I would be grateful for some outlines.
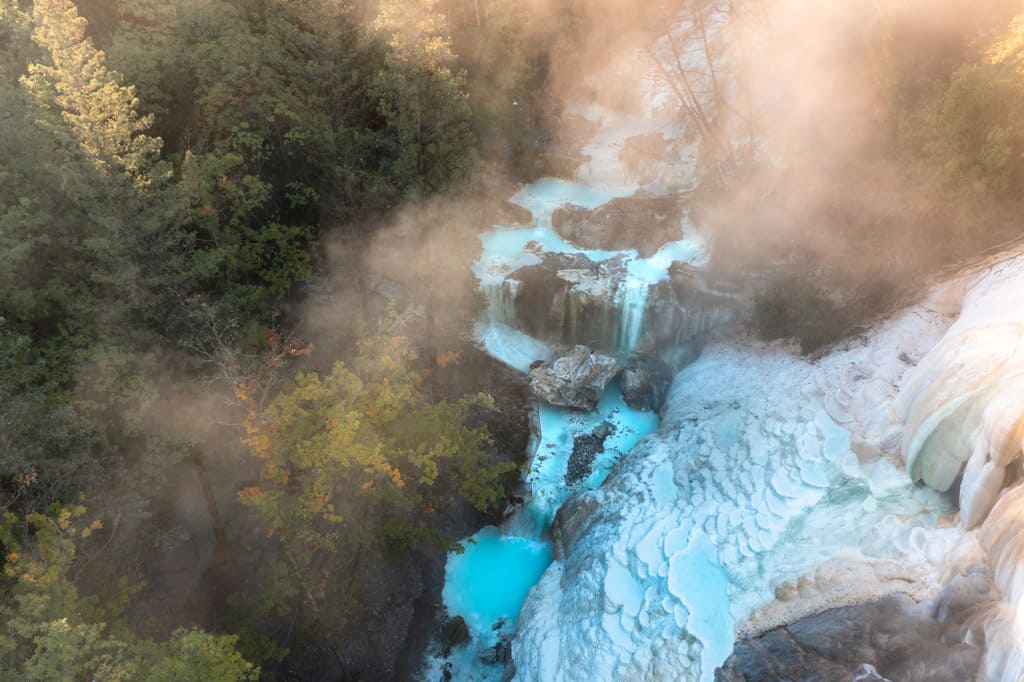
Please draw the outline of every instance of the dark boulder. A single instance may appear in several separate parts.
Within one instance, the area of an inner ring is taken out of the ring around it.
[[[464,645],[470,641],[470,635],[467,623],[462,616],[456,616],[444,622],[441,632],[441,639],[445,656],[449,655],[450,652],[453,647]]]
[[[626,404],[635,409],[657,412],[665,402],[672,382],[672,371],[666,363],[656,358],[634,355],[626,363],[620,375],[620,388]]]
[[[659,186],[667,168],[677,163],[680,155],[674,148],[674,141],[667,139],[660,133],[651,133],[644,135],[636,135],[625,140],[619,155],[619,159],[625,167],[630,177],[637,185],[650,187]]]
[[[661,133],[652,133],[648,134],[632,136],[625,140],[620,152],[619,157],[631,174],[642,181],[645,168],[649,166],[659,167],[661,163],[673,161],[673,157],[670,151],[670,142]]]
[[[657,196],[641,190],[628,197],[614,199],[595,209],[588,209],[575,205],[570,205],[556,209],[552,216],[552,226],[565,239],[582,248],[609,250],[636,249],[642,257],[650,257],[665,243],[683,238],[681,225],[682,209],[680,202],[675,195]]]
[[[919,603],[903,594],[891,595],[870,603],[833,609],[800,620],[757,637],[737,641],[732,654],[716,673],[716,682],[749,682],[781,679],[804,680],[808,682],[881,682],[885,680],[927,680],[931,682],[959,682],[976,679],[983,650],[964,641],[965,625],[980,604],[989,599],[987,579],[981,571],[955,579],[935,601]]]
[[[620,312],[613,303],[616,299],[619,283],[626,277],[626,267],[622,258],[617,257],[599,263],[590,260],[585,254],[541,253],[542,263],[521,268],[510,274],[507,280],[515,291],[513,307],[517,326],[529,335],[550,343],[571,345],[584,344],[600,350],[615,351],[621,323]]]
[[[557,511],[551,528],[552,538],[552,549],[555,561],[561,561],[570,555],[573,546],[587,536],[600,521],[602,515],[607,509],[601,506],[601,500],[594,492],[571,496]]]
[[[669,266],[669,277],[653,285],[650,289],[643,324],[644,350],[666,363],[672,372],[678,371],[699,357],[707,332],[734,319],[742,296],[736,292],[710,288],[702,271],[686,263],[674,262]]]
[[[503,201],[499,207],[497,215],[497,222],[504,225],[515,225],[528,226],[533,224],[534,218],[533,213],[524,207],[509,201]]]
[[[479,657],[482,662],[489,665],[504,664],[510,659],[511,650],[509,641],[505,638],[501,638],[493,647],[489,647],[479,652]]]
[[[680,262],[671,264],[667,278],[649,287],[643,296],[637,298],[635,290],[625,290],[623,283],[629,281],[628,260],[620,255],[597,263],[581,253],[545,253],[538,243],[535,252],[542,262],[520,268],[508,275],[500,292],[504,301],[507,296],[508,318],[516,320],[516,327],[533,337],[550,344],[570,346],[580,344],[608,353],[621,354],[637,350],[662,360],[675,372],[699,356],[706,333],[734,318],[744,294],[718,286],[709,287],[704,271]]]

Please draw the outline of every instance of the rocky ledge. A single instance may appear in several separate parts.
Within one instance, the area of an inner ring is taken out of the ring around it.
[[[552,216],[552,226],[562,237],[581,248],[607,250],[619,250],[636,248],[641,257],[651,257],[665,243],[683,239],[681,224],[682,206],[675,195],[658,196],[641,190],[628,197],[614,199],[593,210],[572,204],[555,210]]]
[[[752,682],[756,680],[790,679],[819,682],[928,680],[932,682],[959,682],[976,679],[983,650],[964,641],[963,632],[970,629],[969,620],[977,606],[990,600],[990,582],[983,569],[955,579],[937,599],[920,603],[905,595],[894,594],[871,603],[832,609],[770,631],[759,637],[738,641],[730,658],[716,672],[716,682]]]
[[[590,411],[595,408],[601,397],[607,384],[615,377],[618,371],[618,364],[614,357],[594,353],[586,346],[576,346],[570,353],[551,361],[542,363],[530,371],[530,391],[538,398],[552,405]]]

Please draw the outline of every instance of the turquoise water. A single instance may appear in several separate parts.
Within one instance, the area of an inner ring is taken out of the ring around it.
[[[534,221],[530,227],[497,226],[481,235],[482,252],[473,269],[487,298],[487,314],[475,330],[477,338],[489,353],[512,367],[526,371],[533,360],[550,358],[551,351],[515,329],[514,294],[505,279],[519,268],[542,263],[539,253],[583,254],[595,264],[620,256],[626,272],[622,280],[612,287],[612,293],[607,305],[620,311],[613,349],[626,356],[636,347],[641,335],[650,286],[668,277],[670,265],[676,261],[698,264],[706,260],[706,245],[702,236],[687,228],[684,233],[685,217],[679,227],[679,240],[667,243],[649,258],[640,258],[636,249],[615,251],[579,248],[564,239],[550,226],[553,210],[570,203],[593,209],[614,198],[632,194],[633,188],[597,188],[555,179],[545,178],[524,187],[510,200],[532,210]]]
[[[549,222],[551,213],[560,206],[570,203],[589,209],[594,209],[614,199],[632,195],[636,190],[636,186],[602,187],[554,178],[542,178],[526,186],[510,198],[511,202],[521,205],[534,213],[535,217],[543,220],[545,216]]]
[[[482,639],[486,639],[494,624],[503,619],[507,627],[513,626],[530,590],[553,560],[549,543],[516,536],[502,535],[499,529],[489,525],[464,542],[465,551],[461,554],[451,553],[448,558],[443,599],[451,613],[463,616],[472,632]]]
[[[525,482],[531,493],[526,506],[499,528],[490,525],[462,542],[465,552],[448,554],[443,600],[449,615],[465,618],[473,643],[454,650],[449,659],[454,680],[501,680],[501,667],[482,663],[476,653],[495,644],[500,636],[514,634],[519,613],[529,593],[553,560],[549,530],[557,510],[572,492],[600,487],[616,461],[642,438],[658,429],[658,415],[634,410],[624,403],[617,381],[607,387],[596,409],[588,413],[539,404],[539,442]],[[635,188],[599,188],[553,179],[542,179],[522,189],[512,200],[534,212],[533,227],[497,227],[481,236],[483,252],[473,268],[488,299],[489,314],[476,326],[475,334],[488,354],[525,373],[533,361],[555,356],[552,348],[516,329],[510,294],[501,283],[514,269],[541,262],[530,242],[535,242],[546,252],[584,253],[595,263],[624,255],[628,274],[615,303],[626,312],[619,345],[631,350],[639,335],[649,285],[666,277],[672,260],[696,261],[703,256],[704,243],[692,236],[666,245],[650,259],[640,259],[635,250],[617,251],[583,250],[563,240],[551,227],[551,214],[558,206],[571,203],[593,209],[613,198],[631,194]],[[614,430],[593,461],[590,476],[568,489],[565,477],[575,437],[591,433],[602,422],[609,422]]]
[[[490,525],[463,542],[464,553],[449,553],[446,568],[446,580],[442,595],[449,614],[463,616],[478,645],[488,646],[496,641],[499,634],[513,632],[520,611],[530,590],[538,581],[552,561],[549,531],[557,510],[574,490],[595,489],[601,485],[616,461],[641,439],[657,429],[659,420],[656,414],[636,410],[625,404],[616,381],[606,389],[596,409],[587,413],[543,404],[539,406],[540,441],[526,481],[532,495],[526,506],[501,529]],[[602,422],[609,422],[615,431],[605,440],[605,449],[595,457],[590,476],[572,489],[566,487],[565,476],[575,436],[591,433]],[[498,630],[494,626],[500,621],[502,625]]]
[[[595,457],[590,475],[582,484],[585,489],[596,489],[602,484],[615,462],[641,439],[658,428],[659,419],[656,414],[633,409],[626,404],[616,381],[609,384],[595,410],[587,413],[541,403],[539,410],[540,441],[530,470],[525,479],[532,492],[532,498],[520,516],[533,527],[524,530],[539,537],[549,529],[556,512],[572,491],[566,488],[565,476],[575,437],[591,433],[602,422],[610,422],[614,431],[605,441],[604,450]]]

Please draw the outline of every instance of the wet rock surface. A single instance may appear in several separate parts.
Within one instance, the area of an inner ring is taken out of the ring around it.
[[[672,372],[678,371],[698,358],[707,332],[737,317],[739,294],[731,291],[720,291],[710,286],[701,270],[685,263],[675,262],[669,268],[669,278],[659,282],[651,287],[643,323],[644,350],[666,363]]]
[[[519,205],[506,200],[502,202],[497,211],[497,222],[506,225],[530,225],[534,222],[534,217],[531,211]]]
[[[677,261],[669,267],[669,277],[648,287],[640,311],[624,309],[622,301],[629,293],[623,288],[629,285],[628,261],[621,255],[597,263],[581,253],[546,253],[538,243],[534,252],[542,261],[513,271],[502,284],[510,303],[510,318],[514,317],[518,328],[535,338],[551,344],[583,344],[601,351],[619,353],[634,346],[623,339],[637,333],[638,350],[661,359],[675,372],[698,357],[706,333],[736,317],[742,294],[710,285],[705,271]],[[636,332],[627,332],[631,325],[629,315],[641,315]]]
[[[652,170],[660,169],[662,164],[673,160],[673,155],[670,150],[671,142],[658,132],[641,135],[636,135],[626,139],[619,156],[621,161],[625,164],[631,175],[640,180],[642,184],[654,180]]]
[[[566,485],[570,486],[590,476],[594,459],[604,448],[605,441],[615,430],[610,422],[602,422],[592,433],[579,436],[574,439],[573,448],[569,458],[565,477]]]
[[[960,682],[976,679],[983,650],[962,642],[961,631],[972,610],[987,593],[987,581],[980,574],[959,579],[936,600],[919,603],[903,594],[892,595],[872,603],[834,609],[770,631],[761,637],[737,641],[732,655],[716,673],[716,682],[752,682],[766,680],[798,680],[808,682],[870,682],[896,681]]]
[[[614,199],[593,210],[572,204],[555,210],[552,216],[552,226],[563,238],[582,248],[608,250],[636,249],[641,257],[650,257],[665,243],[681,239],[683,235],[681,226],[682,206],[675,195],[657,196],[641,190],[630,196]]]
[[[467,623],[462,616],[456,616],[443,623],[441,631],[441,639],[444,650],[446,656],[449,653],[452,647],[463,645],[469,641],[470,635]]]
[[[514,290],[514,311],[518,326],[531,336],[552,343],[580,343],[599,349],[613,349],[616,342],[619,311],[612,304],[620,284],[626,277],[625,265],[621,256],[596,263],[583,254],[541,253],[542,263],[521,268],[512,273],[506,281]]]
[[[552,526],[553,552],[555,560],[561,561],[568,555],[569,549],[590,531],[600,516],[601,509],[600,502],[594,496],[585,494],[570,497],[568,501],[559,508]]]
[[[573,351],[552,361],[544,363],[530,371],[530,391],[536,397],[552,405],[590,411],[597,405],[607,384],[615,377],[618,369],[617,361],[613,357],[594,353],[591,365],[591,350],[584,346],[576,346]]]
[[[658,359],[644,356],[633,356],[626,363],[620,375],[620,388],[626,403],[635,409],[657,412],[663,405],[670,389],[673,376],[672,371],[666,363]]]
[[[479,659],[486,664],[493,665],[500,663],[505,664],[510,658],[510,644],[507,638],[501,638],[494,646],[486,648],[479,652]]]

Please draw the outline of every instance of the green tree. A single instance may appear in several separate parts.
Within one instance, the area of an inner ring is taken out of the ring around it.
[[[1018,15],[1009,25],[974,61],[958,68],[931,99],[911,112],[904,127],[904,135],[913,160],[922,165],[943,187],[943,192],[954,191],[969,199],[971,194],[983,201],[1016,199],[1024,188],[1024,126],[1021,122],[1024,111],[1024,15]]]
[[[33,5],[34,30],[33,38],[49,55],[49,63],[30,64],[26,83],[41,99],[58,107],[62,118],[85,154],[103,171],[114,170],[124,172],[139,185],[148,184],[150,170],[158,157],[162,142],[143,133],[151,124],[153,118],[137,114],[138,103],[133,87],[120,85],[121,76],[105,68],[105,55],[96,49],[85,34],[86,23],[70,0],[37,0]]]
[[[259,678],[259,670],[244,659],[236,649],[238,637],[233,635],[212,635],[197,628],[175,630],[169,643],[148,643],[142,644],[144,679],[148,682],[243,682],[254,681]]]
[[[466,153],[475,147],[471,125],[472,114],[464,87],[465,74],[457,70],[444,16],[436,9],[436,1],[382,0],[373,28],[386,39],[389,49],[373,80],[370,91],[386,124],[385,169],[398,187],[408,194],[422,196],[445,189],[454,182],[467,178],[472,170],[474,158]]]
[[[474,410],[490,407],[489,397],[479,395],[456,402],[429,402],[420,388],[422,375],[410,367],[413,358],[406,341],[397,336],[366,340],[352,368],[338,362],[327,376],[311,373],[297,375],[295,388],[279,395],[266,410],[249,413],[247,444],[262,463],[261,482],[240,492],[240,499],[257,512],[269,535],[279,538],[282,565],[267,572],[278,584],[289,575],[274,607],[285,613],[285,601],[299,597],[311,620],[332,622],[352,616],[339,607],[357,593],[359,559],[369,553],[404,550],[426,542],[448,542],[431,522],[437,511],[466,499],[480,510],[499,500],[502,492],[499,477],[513,465],[490,463],[486,450],[491,440],[485,430],[464,425]],[[247,400],[255,389],[252,385],[239,385],[239,396]]]
[[[178,629],[167,643],[135,639],[117,621],[133,590],[123,579],[114,586],[115,594],[81,596],[72,577],[79,566],[79,548],[103,527],[98,521],[86,523],[84,506],[55,506],[46,513],[33,513],[21,518],[8,511],[0,513],[0,566],[0,608],[4,637],[0,639],[0,674],[3,678],[38,681],[81,679],[170,681],[175,680],[215,680],[219,682],[243,682],[257,679],[258,670],[235,650],[236,637],[212,635],[197,629]]]
[[[14,82],[15,73],[0,79],[0,95],[5,103],[0,120],[0,283],[0,395],[9,396],[0,412],[4,452],[0,459],[0,502],[28,512],[107,484],[106,501],[119,498],[109,486],[113,472],[131,470],[135,455],[148,451],[140,421],[155,392],[148,378],[160,359],[137,349],[153,347],[179,292],[191,278],[189,239],[179,231],[182,203],[157,158],[160,142],[140,132],[147,120],[136,112],[134,96],[104,64],[103,56],[85,36],[83,23],[70,3],[42,2],[34,5],[31,23],[24,14],[17,17],[17,29],[23,33],[31,26],[36,46],[23,54],[37,61],[21,67],[31,75]]]

